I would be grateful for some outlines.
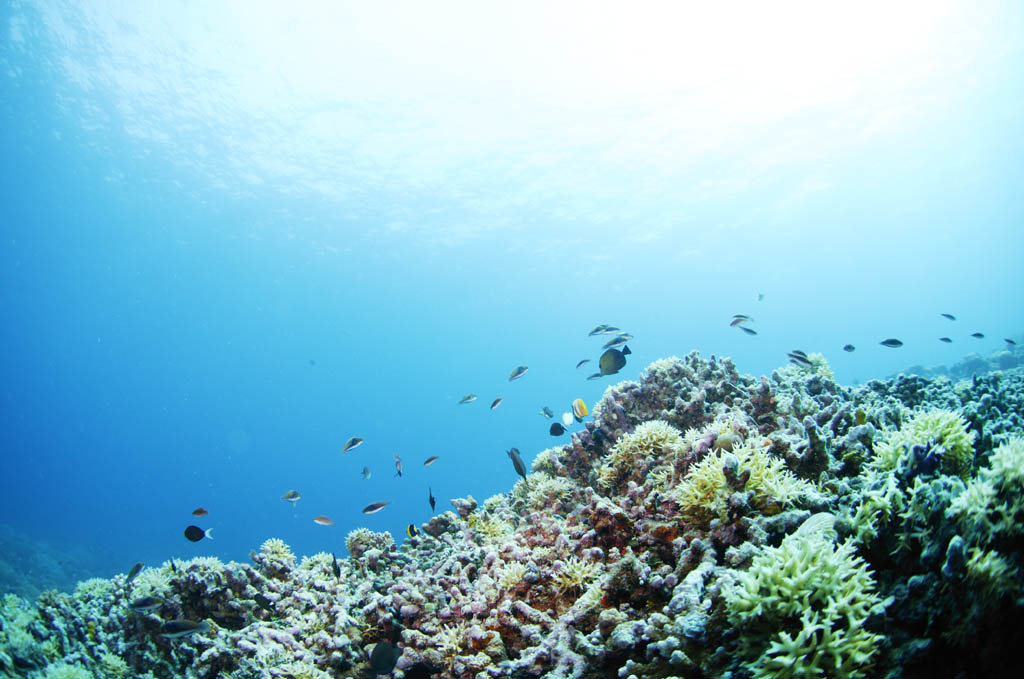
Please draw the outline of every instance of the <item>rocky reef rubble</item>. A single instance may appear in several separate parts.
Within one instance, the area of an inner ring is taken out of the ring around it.
[[[1024,667],[1024,559],[1024,374],[1018,368],[960,382],[903,376],[850,389],[837,385],[821,355],[758,378],[738,373],[730,360],[691,355],[654,362],[638,380],[612,385],[568,444],[538,453],[530,475],[506,494],[487,499],[459,498],[401,546],[387,534],[353,530],[336,573],[329,553],[298,559],[281,540],[268,540],[246,565],[199,558],[145,569],[129,587],[123,577],[82,582],[73,594],[44,593],[35,603],[7,595],[0,611],[0,676],[81,679],[92,677],[257,677],[314,678],[371,676],[484,678],[861,677],[1005,676]],[[161,635],[161,624],[180,618],[209,621],[209,629],[174,640]],[[395,644],[394,667],[369,664],[373,644]],[[164,603],[148,611],[132,610],[130,602],[150,594]]]

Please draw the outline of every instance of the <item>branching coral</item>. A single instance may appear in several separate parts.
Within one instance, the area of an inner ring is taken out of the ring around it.
[[[788,536],[778,547],[763,546],[747,570],[739,573],[723,588],[729,621],[742,630],[741,649],[753,677],[768,679],[824,677],[847,678],[866,676],[882,636],[867,630],[864,625],[871,614],[883,611],[887,604],[875,591],[874,579],[866,564],[854,552],[854,542],[845,542],[835,547],[820,530]]]
[[[935,409],[916,414],[897,431],[890,433],[885,440],[875,445],[875,455],[870,464],[872,468],[881,471],[896,470],[908,476],[937,470],[966,479],[970,476],[974,462],[973,444],[976,436],[975,432],[967,430],[967,423],[958,412],[942,409]]]
[[[620,486],[624,480],[631,478],[641,482],[648,471],[655,467],[674,464],[683,451],[683,441],[678,430],[661,420],[653,420],[641,424],[618,440],[599,472],[600,483],[609,488]]]

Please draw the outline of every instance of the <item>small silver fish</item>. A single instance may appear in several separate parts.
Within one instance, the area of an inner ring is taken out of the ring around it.
[[[528,370],[528,366],[517,366],[512,372],[507,380],[510,382],[520,378],[525,375]]]
[[[503,397],[498,397],[490,404],[490,409],[493,410],[499,406],[503,400]]]
[[[380,511],[387,506],[391,502],[376,501],[378,502],[373,502],[366,506],[362,511],[362,513],[367,514],[372,514],[376,513]]]
[[[460,399],[458,403],[461,404],[471,403],[477,399],[477,395],[470,393],[465,395]]]
[[[359,437],[352,437],[346,441],[341,452],[346,453],[356,448],[361,445],[364,441],[364,439]]]
[[[590,362],[591,359],[583,359],[576,364],[577,369],[583,365],[589,362]]]
[[[431,465],[439,459],[439,455],[433,455],[429,457],[423,462],[424,467],[425,466],[429,466]]]

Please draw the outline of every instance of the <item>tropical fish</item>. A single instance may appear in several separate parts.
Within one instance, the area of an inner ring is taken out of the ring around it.
[[[984,334],[979,332],[971,333],[971,337],[972,337],[979,339],[983,339],[984,338]]]
[[[613,348],[617,348],[626,344],[630,339],[621,336],[617,336],[610,340],[603,345],[602,348],[607,349]]]
[[[842,349],[846,352],[852,352],[855,350],[855,346],[851,344],[847,344],[842,347]]]
[[[512,372],[507,380],[510,382],[520,378],[525,375],[528,370],[528,366],[517,366]]]
[[[205,531],[197,526],[189,525],[184,532],[185,537],[192,542],[197,542],[203,539],[204,537],[212,540],[212,528]]]
[[[541,409],[540,414],[550,420],[553,416],[553,412],[550,408],[545,406]]]
[[[362,513],[367,514],[372,514],[376,513],[380,511],[391,502],[387,502],[377,501],[378,502],[373,502],[366,506],[362,511]]]
[[[379,642],[371,646],[369,653],[369,661],[371,668],[375,674],[379,675],[384,674],[390,674],[394,669],[401,654],[401,650],[394,644],[389,642]]]
[[[210,512],[203,507],[199,507],[192,511],[192,515],[197,517],[201,517],[206,515]]]
[[[420,534],[420,530],[411,522],[406,529],[406,533],[408,537],[412,538],[417,536]]]
[[[134,600],[130,603],[130,607],[134,610],[140,612],[150,612],[160,607],[164,604],[165,600],[156,596],[145,596]]]
[[[346,453],[354,449],[363,443],[364,439],[359,437],[352,437],[347,440],[344,445],[341,452]]]
[[[598,379],[604,375],[600,372],[596,373],[594,373],[590,375],[586,378],[588,381]]]
[[[573,414],[577,422],[583,421],[581,419],[589,414],[585,403],[582,399],[578,398],[573,401],[572,406]]]
[[[313,518],[313,522],[319,525],[328,526],[334,525],[334,521],[328,517],[324,515],[320,515]]]
[[[549,429],[549,433],[553,436],[559,436],[563,435],[567,431],[560,422],[556,422],[551,425]]]
[[[599,376],[609,375],[618,373],[626,364],[625,356],[631,353],[628,346],[624,346],[622,350],[614,349],[607,349],[601,356],[599,360],[600,371]]]
[[[365,480],[369,480],[371,477],[371,471],[369,467],[368,466],[364,466],[362,472],[362,478]]]
[[[754,330],[741,325],[739,326],[738,326],[742,331],[749,335],[757,335],[758,333]]]
[[[429,466],[431,465],[439,459],[439,455],[433,455],[429,457],[423,462],[424,467],[425,466]]]
[[[564,412],[561,417],[562,422],[563,426],[567,428],[571,426],[573,422],[573,417],[572,413],[568,412]]]
[[[432,511],[434,511],[436,502],[436,498],[433,496],[431,487],[428,486],[428,501],[430,505]]]
[[[518,448],[512,447],[506,452],[512,461],[515,471],[526,481],[526,470],[525,465],[521,457]]]
[[[503,400],[503,397],[498,397],[490,404],[490,409],[493,410],[500,405]]]
[[[892,348],[896,348],[900,347],[904,344],[901,340],[893,338],[889,338],[880,342],[881,345]]]
[[[168,638],[178,638],[190,635],[197,632],[204,633],[209,629],[209,623],[205,621],[200,622],[184,619],[165,622],[161,627],[161,635]]]
[[[814,365],[807,356],[806,353],[798,349],[788,352],[787,356],[792,363],[809,367]]]
[[[954,315],[946,313],[942,313],[941,316],[951,321],[955,321],[957,319]]]
[[[953,341],[951,338],[947,337],[940,337],[939,340],[945,343],[952,343]]]
[[[403,467],[401,458],[396,454],[394,454],[396,472],[396,476],[401,477],[403,471]]]
[[[741,317],[735,317],[730,321],[729,327],[734,327],[743,323],[747,322],[748,319]]]
[[[293,509],[297,502],[301,497],[300,493],[294,490],[289,490],[282,496],[282,500],[288,501],[293,504]]]
[[[590,362],[591,359],[584,359],[579,361],[576,365],[576,369],[589,362]]]
[[[340,579],[341,570],[335,555],[332,551],[332,572],[336,579]]]
[[[597,326],[591,330],[588,334],[588,336],[593,336],[601,334],[604,334],[606,330],[609,326],[605,324]]]
[[[132,582],[138,575],[145,566],[144,562],[138,562],[134,564],[126,575],[125,584]]]
[[[797,349],[790,351],[790,353],[800,356],[807,359],[807,355],[804,351]]]
[[[461,404],[471,403],[477,399],[477,395],[470,393],[465,395],[460,399],[458,403]]]
[[[255,604],[272,615],[276,615],[277,611],[273,608],[273,603],[267,596],[260,592],[257,592],[253,597]]]
[[[1005,337],[1004,342],[1006,343],[1010,346],[1016,346],[1017,343],[1013,340]]]

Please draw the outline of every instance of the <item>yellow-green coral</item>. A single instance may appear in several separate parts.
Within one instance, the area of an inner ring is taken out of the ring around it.
[[[544,472],[536,472],[530,476],[531,482],[527,494],[527,505],[534,510],[539,510],[551,507],[555,501],[564,499],[569,496],[570,484],[565,478],[553,476]]]
[[[47,666],[43,679],[93,679],[92,673],[82,667],[65,663],[59,663]]]
[[[261,552],[273,561],[283,562],[290,565],[294,565],[296,558],[290,548],[283,540],[276,538],[270,538],[263,543],[261,547]]]
[[[885,440],[876,444],[870,466],[877,471],[892,471],[910,462],[910,451],[916,445],[931,446],[931,453],[939,456],[942,472],[966,479],[970,477],[974,460],[973,443],[976,437],[975,432],[967,430],[967,423],[957,411],[936,409],[916,414],[897,431],[889,433]]]
[[[763,446],[747,443],[737,447],[731,452],[721,450],[708,453],[701,461],[691,467],[675,492],[682,513],[692,521],[707,522],[715,518],[728,520],[728,498],[732,493],[743,490],[751,493],[750,503],[753,508],[764,513],[775,513],[805,495],[810,489],[810,485],[799,479],[786,469],[782,460],[769,454]],[[741,489],[731,486],[724,470],[737,462],[735,469],[738,476],[749,470],[749,477]]]
[[[957,520],[965,532],[965,536],[973,543],[986,545],[998,536],[1015,536],[1024,532],[1024,526],[1017,519],[1024,511],[1024,439],[1014,437],[993,450],[987,465],[979,470],[978,475],[967,483],[966,489],[953,500],[946,512],[946,517]]]
[[[119,679],[128,676],[129,672],[129,668],[126,662],[118,656],[108,652],[103,652],[100,657],[100,667],[103,677],[113,679]]]
[[[599,567],[596,563],[582,559],[572,554],[564,560],[562,567],[554,572],[552,576],[552,583],[556,591],[560,594],[565,594],[571,592],[580,592],[586,589],[590,582],[599,572]]]
[[[651,465],[661,463],[672,464],[684,450],[683,441],[678,430],[662,420],[651,420],[643,423],[636,427],[633,432],[626,434],[619,439],[599,471],[599,481],[606,487],[613,487],[637,471],[638,467],[645,469]]]
[[[812,678],[853,678],[867,675],[881,636],[865,630],[864,624],[870,615],[886,606],[875,590],[875,582],[867,565],[854,552],[854,543],[850,541],[834,546],[823,531],[788,536],[778,547],[765,546],[755,555],[748,570],[737,573],[723,588],[729,621],[741,630],[740,649],[750,671],[755,679]]]
[[[367,549],[379,549],[386,552],[394,544],[394,540],[389,531],[379,532],[374,532],[362,527],[353,530],[347,535],[345,543],[348,552],[353,556],[357,557],[363,554]]]
[[[1015,578],[1016,570],[1009,560],[994,551],[988,551],[975,547],[970,552],[970,557],[966,566],[966,578],[990,602],[996,602],[1005,595],[1020,589],[1021,583]]]

